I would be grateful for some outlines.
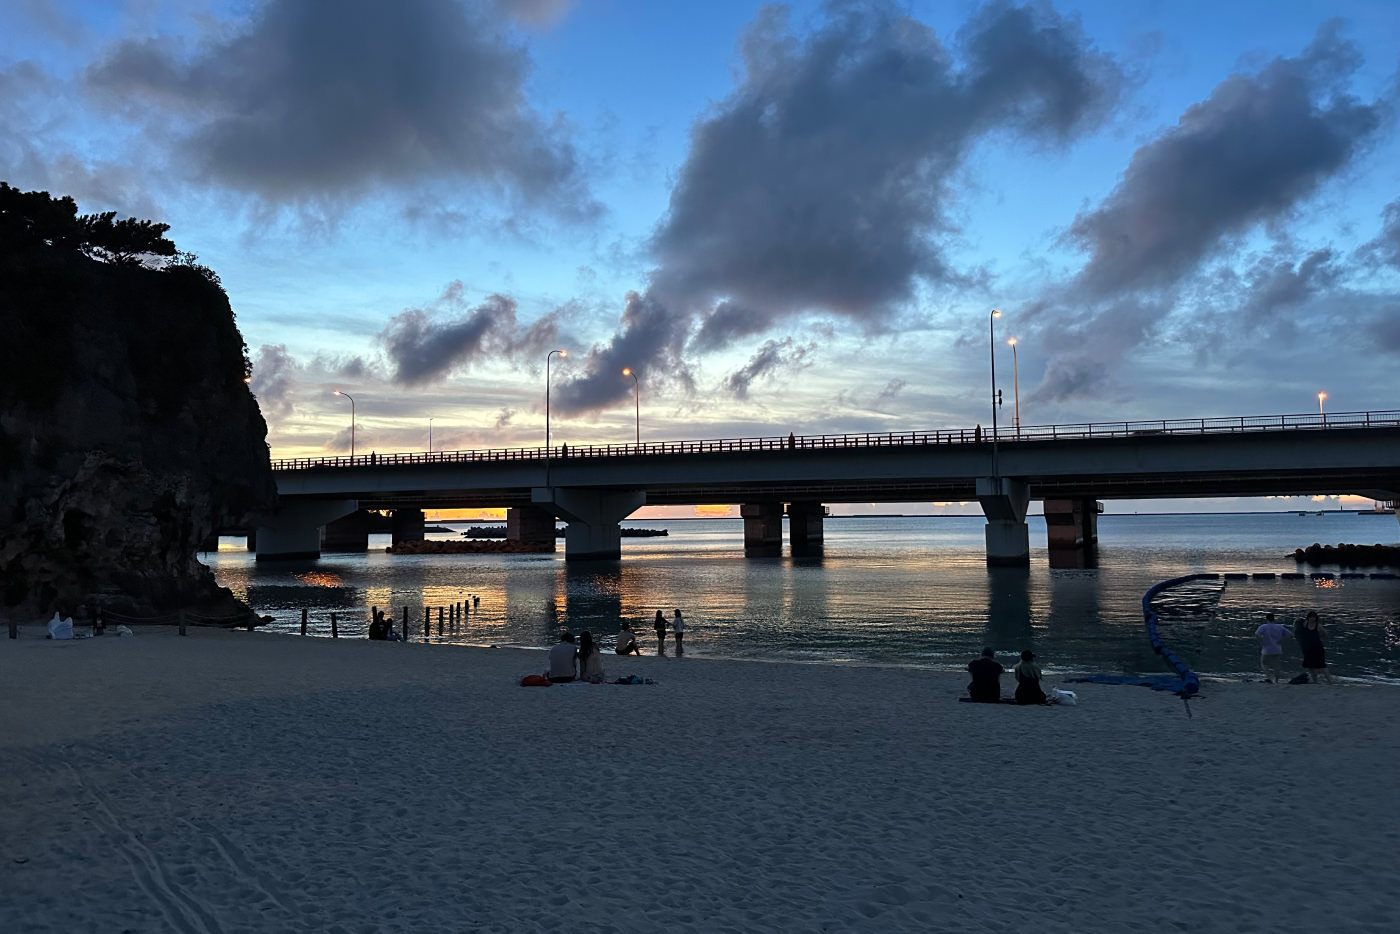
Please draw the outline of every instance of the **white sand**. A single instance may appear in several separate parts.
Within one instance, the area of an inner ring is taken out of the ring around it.
[[[1078,685],[1079,707],[1022,708],[955,703],[966,677],[956,673],[607,656],[609,675],[636,671],[659,685],[518,688],[518,676],[544,667],[542,653],[202,631],[183,639],[166,629],[66,643],[46,642],[36,626],[0,643],[0,932],[467,931],[1090,931],[1386,932],[1400,931],[1397,688],[1208,683],[1189,720],[1179,699],[1139,687]]]

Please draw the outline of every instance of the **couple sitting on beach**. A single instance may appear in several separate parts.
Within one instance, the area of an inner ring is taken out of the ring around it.
[[[560,642],[549,651],[549,669],[547,676],[551,683],[567,683],[579,680],[595,683],[602,683],[605,677],[601,662],[601,652],[590,631],[581,632],[576,645],[573,633],[566,631],[560,634]]]
[[[969,663],[967,667],[972,676],[972,681],[968,686],[969,698],[963,699],[974,702],[1001,703],[1000,688],[1000,676],[1006,670],[995,660],[993,648],[984,648],[980,657]],[[1029,649],[1021,652],[1021,661],[1013,669],[1017,684],[1013,701],[1019,705],[1030,705],[1045,704],[1049,702],[1040,684],[1042,676],[1041,669],[1034,662],[1035,655]]]

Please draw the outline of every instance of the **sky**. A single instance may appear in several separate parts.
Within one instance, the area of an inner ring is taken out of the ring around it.
[[[991,356],[1004,401],[998,420],[1033,425],[1316,412],[1323,391],[1327,412],[1400,409],[1400,20],[1392,0],[1036,3],[515,0],[8,0],[0,6],[0,181],[75,197],[84,212],[110,211],[170,223],[170,238],[219,273],[247,342],[274,458],[348,453],[353,413],[357,453],[538,446],[545,441],[547,371],[550,440],[575,445],[655,441],[959,428],[991,424]],[[1110,506],[1111,511],[1298,507],[1297,501],[1214,500]],[[976,511],[976,506],[879,507],[867,511]]]

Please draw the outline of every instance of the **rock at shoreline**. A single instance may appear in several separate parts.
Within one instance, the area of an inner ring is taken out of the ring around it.
[[[1333,565],[1354,567],[1375,566],[1400,566],[1400,546],[1391,546],[1379,544],[1368,545],[1341,544],[1334,546],[1315,543],[1304,549],[1297,549],[1290,555],[1298,562],[1313,565]]]
[[[250,371],[244,343],[216,275],[162,237],[166,225],[78,216],[73,201],[0,186],[0,308],[4,308],[4,339],[0,343],[0,511],[0,615],[14,619],[48,617],[55,609],[78,616],[80,604],[135,617],[159,616],[183,607],[208,618],[249,613],[196,557],[201,543],[217,528],[245,525],[249,514],[276,503],[264,420],[244,378]]]

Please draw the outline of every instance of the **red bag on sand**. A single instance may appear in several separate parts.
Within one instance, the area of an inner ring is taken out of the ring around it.
[[[532,674],[523,677],[520,682],[520,686],[550,686],[551,684],[548,678],[542,675]]]

